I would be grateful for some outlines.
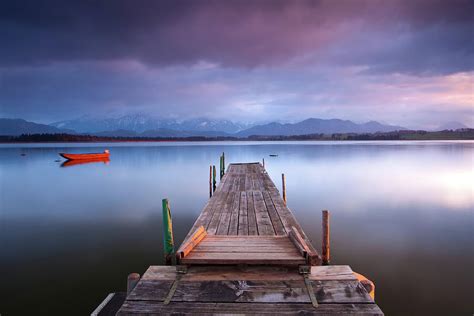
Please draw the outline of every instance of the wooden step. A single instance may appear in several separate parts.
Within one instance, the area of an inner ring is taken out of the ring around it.
[[[185,257],[181,258],[181,264],[187,264],[264,264],[299,265],[307,263],[304,257],[287,236],[217,236],[207,235],[201,240],[199,244],[190,251]]]

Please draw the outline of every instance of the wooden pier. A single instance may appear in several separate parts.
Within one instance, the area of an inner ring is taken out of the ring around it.
[[[281,197],[279,192],[260,163],[242,164],[230,164],[219,185],[176,253],[177,266],[151,266],[127,296],[117,315],[168,315],[198,315],[227,314],[238,315],[269,314],[276,315],[284,314],[325,315],[329,314],[384,315],[349,266],[321,266],[322,259]]]

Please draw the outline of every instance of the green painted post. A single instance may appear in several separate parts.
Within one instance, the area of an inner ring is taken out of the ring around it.
[[[163,199],[162,202],[163,229],[163,245],[165,260],[165,265],[172,265],[175,250],[174,247],[174,243],[171,213],[170,209],[168,199]]]
[[[222,178],[223,174],[222,176],[223,162],[223,158],[224,157],[220,156],[220,179],[222,179]]]
[[[225,165],[226,167],[225,162],[225,154],[223,151],[222,156],[223,165],[222,170],[222,176],[226,175],[225,174]]]
[[[213,166],[213,189],[214,193],[216,189],[216,168],[214,164]]]

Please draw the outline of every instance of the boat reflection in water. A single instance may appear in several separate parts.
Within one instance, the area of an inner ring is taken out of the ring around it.
[[[93,163],[97,163],[101,162],[105,164],[107,164],[111,161],[110,160],[109,158],[97,158],[93,159],[89,159],[71,160],[67,160],[61,164],[61,167],[68,167],[78,165]]]

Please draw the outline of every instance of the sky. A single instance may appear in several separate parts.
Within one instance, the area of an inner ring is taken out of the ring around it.
[[[166,118],[184,118],[205,117],[247,122],[281,121],[293,122],[310,117],[349,119],[359,123],[372,120],[414,128],[432,128],[453,120],[474,127],[474,1],[468,0],[340,0],[286,1],[274,0],[180,1],[132,0],[128,1],[0,0],[0,117],[20,118],[45,123],[75,118],[85,115],[97,117],[143,113]]]

